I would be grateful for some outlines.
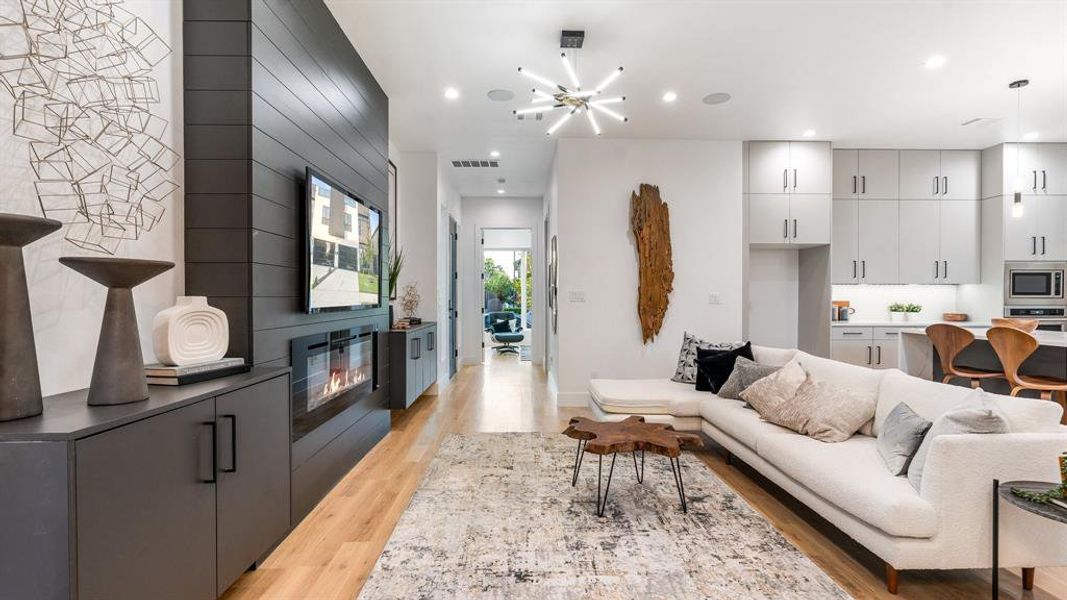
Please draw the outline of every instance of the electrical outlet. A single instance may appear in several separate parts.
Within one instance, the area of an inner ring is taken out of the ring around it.
[[[569,302],[574,303],[585,303],[585,294],[583,290],[573,290],[568,292]]]
[[[717,305],[721,304],[721,296],[719,292],[712,292],[708,294],[708,303],[712,305]]]

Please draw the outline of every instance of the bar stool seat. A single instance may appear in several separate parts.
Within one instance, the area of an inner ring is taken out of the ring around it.
[[[981,380],[996,378],[1005,379],[1005,374],[1001,371],[992,371],[955,365],[955,358],[974,341],[974,334],[965,328],[954,325],[940,323],[928,326],[925,330],[927,336],[937,351],[940,358],[941,367],[944,374],[942,383],[948,384],[952,380],[958,378],[968,379],[972,388],[981,388]]]
[[[1031,390],[1038,391],[1042,399],[1057,401],[1064,406],[1065,412],[1062,422],[1067,423],[1067,380],[1052,377],[1019,373],[1020,366],[1037,350],[1039,343],[1033,335],[1011,327],[993,327],[987,333],[987,338],[1001,362],[1007,379],[1012,388],[1010,395],[1017,396],[1022,390]]]
[[[1022,318],[991,318],[992,327],[1009,327],[1021,330],[1030,334],[1037,329],[1039,322],[1037,319]]]

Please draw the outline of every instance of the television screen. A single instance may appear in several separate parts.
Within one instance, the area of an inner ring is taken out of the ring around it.
[[[334,310],[346,310],[380,307],[381,257],[380,212],[366,204],[312,170],[307,169],[307,209],[308,255],[306,261],[307,309],[309,313]]]

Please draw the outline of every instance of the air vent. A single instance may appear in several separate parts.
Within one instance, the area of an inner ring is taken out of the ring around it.
[[[538,113],[528,114],[520,114],[516,115],[517,120],[530,120],[541,121],[543,118],[543,114],[539,112]]]
[[[973,118],[963,122],[960,125],[965,127],[970,126],[989,126],[1002,120],[1001,118],[989,117],[979,117],[977,118]]]
[[[456,168],[499,168],[500,164],[500,160],[466,159],[464,160],[455,160],[451,161],[452,166]]]

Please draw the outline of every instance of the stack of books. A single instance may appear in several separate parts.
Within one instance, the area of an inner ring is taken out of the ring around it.
[[[226,358],[216,361],[184,366],[171,366],[159,364],[146,365],[145,372],[148,385],[162,385],[177,386],[209,380],[221,377],[245,372],[249,370],[243,358]]]

